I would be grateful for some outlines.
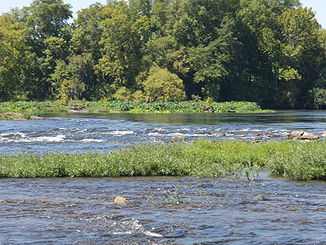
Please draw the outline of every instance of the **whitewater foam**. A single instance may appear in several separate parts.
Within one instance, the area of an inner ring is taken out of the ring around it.
[[[8,143],[12,142],[16,143],[20,143],[39,142],[55,142],[55,143],[64,141],[66,137],[65,135],[47,136],[32,137],[28,137],[23,133],[16,133],[12,134],[0,135],[0,142],[4,142]]]
[[[97,143],[104,142],[104,140],[98,139],[82,139],[81,142],[92,143]]]
[[[114,131],[108,132],[108,134],[118,136],[131,135],[135,133],[134,131],[130,130],[124,130],[126,131],[121,130],[123,131]]]
[[[119,223],[115,223],[115,224],[117,227],[117,231],[113,232],[113,234],[118,235],[125,235],[136,234],[138,233],[153,237],[164,237],[160,234],[156,233],[146,230],[143,226],[138,220],[132,219],[130,220],[126,220]]]

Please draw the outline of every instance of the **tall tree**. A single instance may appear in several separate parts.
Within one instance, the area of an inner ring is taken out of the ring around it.
[[[118,3],[113,3],[107,6],[104,11],[105,19],[100,24],[103,29],[103,34],[100,43],[103,47],[102,50],[102,56],[97,67],[99,73],[103,74],[107,79],[108,83],[114,86],[121,86],[132,87],[135,83],[135,79],[142,69],[142,58],[143,56],[142,49],[146,42],[149,28],[149,20],[145,15],[137,16],[133,16],[128,6],[125,2],[116,2]]]
[[[67,20],[72,17],[71,7],[69,4],[65,4],[62,0],[34,0],[29,7],[24,7],[20,13],[20,19],[25,25],[28,31],[28,43],[30,48],[30,52],[29,56],[32,63],[29,70],[25,72],[24,86],[27,93],[28,98],[42,100],[51,97],[53,90],[50,77],[55,68],[57,59],[65,59],[68,55],[68,45],[71,33],[70,26]]]
[[[26,42],[26,31],[21,24],[22,23],[17,22],[14,16],[10,14],[4,14],[0,16],[0,101],[14,99],[18,96],[21,91],[22,87],[22,83],[25,59],[24,54],[27,49]]]

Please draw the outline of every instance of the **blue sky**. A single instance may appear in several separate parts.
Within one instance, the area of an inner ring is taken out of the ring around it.
[[[323,27],[324,28],[326,28],[326,7],[325,0],[300,0],[303,5],[303,6],[310,7],[316,12],[316,16],[319,22]],[[32,1],[33,0],[2,0],[2,2],[0,5],[0,14],[6,12],[8,12],[11,8],[18,7],[28,6]],[[82,8],[86,8],[87,7],[91,4],[95,2],[106,3],[106,0],[64,0],[64,2],[69,3],[73,6],[73,10],[76,11]]]

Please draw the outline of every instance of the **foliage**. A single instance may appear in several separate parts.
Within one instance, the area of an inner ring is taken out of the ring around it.
[[[0,177],[20,178],[25,177],[110,177],[133,176],[190,176],[217,177],[242,174],[249,179],[256,178],[260,168],[264,167],[270,170],[272,174],[279,175],[298,180],[326,180],[326,154],[324,150],[326,145],[325,141],[306,143],[288,141],[278,142],[268,142],[256,144],[245,142],[223,142],[197,141],[189,145],[182,144],[160,145],[142,145],[106,154],[96,153],[81,153],[73,154],[55,153],[40,155],[21,154],[0,156]]]
[[[312,97],[313,95],[314,107],[316,109],[325,109],[326,107],[326,89],[320,88],[316,88],[311,91]]]
[[[152,67],[149,72],[149,74],[145,81],[141,82],[143,87],[145,96],[147,96],[149,102],[159,101],[164,102],[180,101],[185,99],[184,87],[183,82],[177,75],[170,73],[167,69],[163,69],[158,67]]]
[[[325,31],[321,30],[312,10],[301,6],[299,0],[155,0],[109,1],[105,4],[96,3],[80,11],[73,22],[69,21],[72,16],[71,6],[60,0],[34,0],[30,5],[21,9],[16,9],[0,16],[0,101],[27,100],[40,101],[60,99],[65,103],[70,100],[129,100],[137,102],[156,101],[160,102],[188,100],[192,98],[211,99],[217,102],[224,101],[253,101],[266,108],[312,108],[319,105],[321,93],[312,92],[325,89],[326,45]]]
[[[206,112],[208,107],[213,108],[215,112],[219,113],[236,112],[264,112],[255,102],[225,102],[221,103],[213,102],[209,103],[200,101],[198,102],[191,101],[177,102],[169,102],[137,103],[129,101],[106,101],[106,100],[95,102],[69,100],[69,80],[66,86],[60,89],[67,89],[61,93],[67,93],[67,97],[62,97],[59,102],[26,102],[22,101],[12,102],[6,102],[0,103],[0,112],[20,112],[35,113],[60,112],[68,112],[69,109],[77,105],[82,105],[90,112],[120,112],[143,113],[159,112],[163,113],[170,112]]]
[[[26,51],[27,48],[25,38],[26,31],[20,23],[15,22],[14,16],[9,14],[5,14],[0,17],[0,101],[9,100],[15,98],[21,89],[23,73],[23,66],[24,58],[22,54]]]

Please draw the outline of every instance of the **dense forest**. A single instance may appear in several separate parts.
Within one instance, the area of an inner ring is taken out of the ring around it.
[[[148,0],[108,1],[106,5],[95,3],[77,13],[76,19],[72,20],[72,7],[61,0],[34,0],[30,6],[13,10],[0,16],[0,101],[29,100],[37,101],[52,100],[59,100],[65,103],[70,100],[125,100],[139,102],[197,100],[226,101],[254,101],[263,107],[274,108],[322,108],[326,106],[326,33],[318,23],[312,9],[302,7],[299,0]]]

